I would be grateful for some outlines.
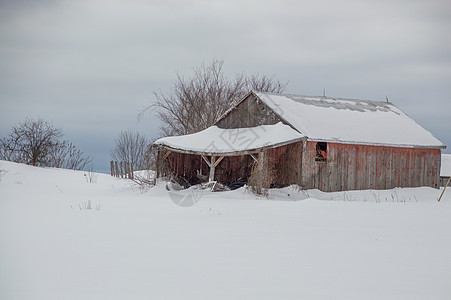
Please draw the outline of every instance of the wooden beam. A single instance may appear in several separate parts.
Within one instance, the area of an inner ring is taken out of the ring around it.
[[[209,182],[213,182],[214,180],[215,171],[215,167],[221,162],[224,157],[225,156],[221,156],[218,160],[216,160],[216,156],[212,155],[210,160],[209,160],[203,155],[201,155],[201,156],[207,164],[209,166],[210,170],[209,178]]]
[[[209,181],[209,182],[213,182],[214,180],[215,169],[216,163],[215,165],[216,159],[216,157],[215,156],[211,156],[210,170]]]
[[[249,153],[249,154],[255,162],[256,163],[258,164],[258,159],[251,153]]]
[[[211,166],[211,162],[203,155],[201,155],[201,156],[207,164],[210,168]]]
[[[218,160],[217,159],[213,166],[214,167],[215,167],[221,162],[224,157],[225,156],[221,156]]]
[[[171,153],[173,151],[168,151],[164,154],[163,159],[163,160],[167,158]]]
[[[263,169],[264,165],[265,165],[263,160],[266,159],[264,152],[263,151],[258,153],[258,159],[260,162],[258,168],[259,171],[262,172],[263,172]]]

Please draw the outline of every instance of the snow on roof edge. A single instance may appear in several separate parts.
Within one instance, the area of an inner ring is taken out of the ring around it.
[[[277,147],[305,139],[307,138],[289,126],[280,122],[273,125],[262,125],[254,127],[227,129],[220,128],[214,125],[206,129],[199,132],[187,135],[160,138],[153,143],[162,146],[170,150],[187,153],[211,155],[237,155],[252,152],[257,152],[262,149]]]
[[[180,148],[177,148],[162,144],[158,144],[156,145],[161,146],[169,150],[176,152],[191,154],[204,155],[226,156],[230,156],[241,155],[251,153],[256,153],[261,151],[265,149],[270,149],[279,147],[283,146],[300,141],[304,140],[306,137],[300,137],[295,139],[289,140],[275,144],[273,144],[256,148],[253,148],[245,150],[241,150],[225,152],[226,151],[220,152],[213,152],[192,150]]]
[[[306,138],[307,141],[318,142],[326,142],[331,143],[346,144],[355,145],[376,146],[386,147],[403,148],[412,148],[433,149],[444,149],[448,147],[445,145],[440,146],[426,145],[402,144],[379,143],[373,143],[358,141],[336,140],[332,139],[328,139],[310,138]]]
[[[395,106],[392,102],[388,102],[379,100],[359,99],[353,98],[333,97],[327,96],[322,96],[316,95],[318,96],[307,95],[303,95],[288,93],[283,93],[265,92],[253,90],[252,91],[253,94],[258,96],[259,92],[261,94],[266,94],[278,96],[298,97],[301,98],[313,98],[331,100],[355,101],[364,102],[376,102],[382,104],[387,104]]]
[[[382,146],[402,148],[416,148],[439,149],[445,149],[446,145],[429,131],[419,124],[395,105],[390,102],[371,100],[356,99],[335,97],[311,96],[266,92],[252,91],[252,94],[262,101],[266,106],[270,107],[279,118],[296,130],[307,137],[307,140],[314,141],[321,141],[334,143],[367,145]],[[354,140],[334,138],[326,138],[316,137],[300,124],[294,124],[282,115],[277,112],[277,107],[283,107],[269,96],[273,96],[284,97],[289,99],[294,102],[299,102],[290,97],[299,98],[306,98],[343,101],[350,101],[362,103],[376,103],[379,105],[390,106],[397,110],[397,114],[403,115],[426,133],[430,135],[435,140],[436,144],[431,144],[423,143],[425,144],[407,143],[389,143],[373,141]],[[240,103],[248,97],[243,99]],[[271,102],[275,103],[267,103]]]

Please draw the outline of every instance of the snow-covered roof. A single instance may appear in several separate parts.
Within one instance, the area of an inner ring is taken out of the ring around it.
[[[278,123],[274,125],[263,125],[249,128],[221,129],[216,126],[212,126],[202,131],[193,134],[160,138],[154,144],[164,146],[172,150],[189,153],[211,155],[233,155],[254,152],[262,148],[271,148],[291,143],[300,140],[304,138],[301,134],[289,126],[282,123]]]
[[[379,101],[358,100],[338,98],[305,96],[278,94],[258,92],[252,92],[287,123],[291,125],[310,140],[375,145],[383,145],[401,147],[412,147],[445,148],[444,144],[391,103]]]
[[[445,177],[450,177],[451,175],[451,154],[442,154],[441,157],[441,165],[440,176]]]

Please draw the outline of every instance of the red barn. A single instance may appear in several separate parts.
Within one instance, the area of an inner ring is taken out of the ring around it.
[[[182,136],[161,138],[154,143],[160,147],[158,172],[160,176],[172,172],[184,177],[189,183],[197,183],[206,176],[211,180],[215,180],[232,186],[238,182],[246,182],[250,175],[252,166],[257,163],[267,167],[269,161],[273,169],[272,186],[278,187],[295,184],[307,189],[319,189],[323,191],[337,191],[363,189],[388,189],[396,187],[414,187],[423,186],[438,187],[440,178],[440,165],[441,151],[445,145],[395,106],[388,102],[266,93],[253,91],[226,113],[211,127],[197,133]]]

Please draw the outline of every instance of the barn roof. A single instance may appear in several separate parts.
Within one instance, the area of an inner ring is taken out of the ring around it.
[[[444,144],[394,105],[390,103],[379,101],[360,100],[339,98],[303,96],[259,92],[253,91],[252,93],[274,111],[284,121],[310,140],[317,141],[324,141],[344,143],[395,146],[400,147],[447,148]]]
[[[249,128],[221,129],[216,126],[212,126],[202,131],[192,134],[180,136],[174,136],[161,138],[154,142],[154,144],[164,146],[169,149],[179,152],[209,155],[236,155],[255,152],[264,148],[271,148],[289,144],[306,138],[289,126],[281,123],[273,125],[263,125]]]

